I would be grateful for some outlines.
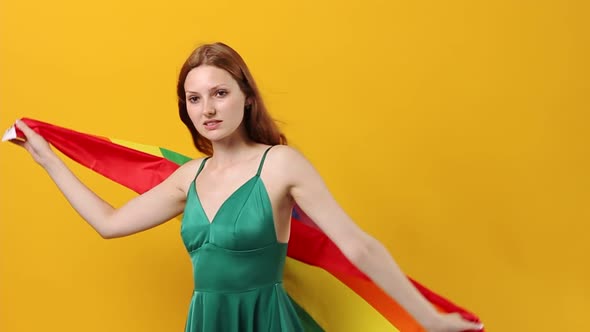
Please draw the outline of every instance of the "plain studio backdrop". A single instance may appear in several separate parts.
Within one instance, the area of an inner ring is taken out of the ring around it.
[[[1,0],[0,5],[0,128],[8,128],[17,117],[25,116],[95,134],[162,146],[196,157],[190,138],[177,116],[175,87],[178,71],[191,50],[203,42],[223,41],[237,50],[246,60],[274,117],[279,120],[291,143],[313,162],[342,206],[363,228],[386,244],[405,272],[438,293],[480,315],[489,331],[573,331],[582,329],[590,305],[588,220],[590,216],[588,60],[588,3],[581,1],[427,1],[399,2],[371,0],[356,2],[302,0],[298,1],[31,1]],[[75,214],[42,169],[24,152],[5,142],[0,148],[0,330],[9,332],[32,331],[182,331],[192,289],[191,264],[179,237],[179,220],[132,237],[104,241]],[[67,160],[78,176],[111,204],[119,206],[135,194]],[[333,331],[346,331],[346,326],[330,326]]]

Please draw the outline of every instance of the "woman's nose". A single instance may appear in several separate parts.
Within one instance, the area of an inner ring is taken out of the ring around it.
[[[206,101],[204,104],[204,113],[207,115],[214,115],[216,112],[214,105],[212,102]]]

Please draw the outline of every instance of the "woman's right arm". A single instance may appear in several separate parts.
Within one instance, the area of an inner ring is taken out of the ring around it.
[[[161,224],[182,213],[186,197],[185,193],[188,176],[187,170],[191,171],[192,167],[187,167],[190,163],[185,164],[185,167],[181,167],[161,183],[143,194],[131,200],[120,208],[116,209],[99,197],[78,179],[55,153],[51,149],[46,141],[23,122],[18,120],[16,125],[25,134],[26,142],[16,142],[30,153],[35,161],[41,165],[47,172],[71,205],[78,213],[84,219],[104,238],[112,238],[125,236],[146,230]]]

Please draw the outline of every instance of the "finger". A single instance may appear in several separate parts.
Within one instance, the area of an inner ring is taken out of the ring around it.
[[[23,145],[24,148],[32,155],[34,154],[34,150],[30,143],[27,141],[25,141]]]
[[[450,316],[453,316],[460,320],[463,326],[461,327],[463,330],[472,331],[480,331],[483,329],[484,325],[480,322],[475,322],[471,320],[469,320],[465,317],[458,313],[451,313]]]
[[[36,133],[36,132],[29,127],[26,123],[19,119],[20,120],[16,120],[15,124],[17,128],[21,130],[27,138],[31,137],[37,134]]]
[[[9,143],[11,143],[21,147],[24,148],[25,141],[18,139],[12,139],[14,140],[9,140]]]
[[[471,331],[479,331],[483,330],[484,326],[483,323],[467,322],[466,322],[465,326],[466,325],[465,329]]]

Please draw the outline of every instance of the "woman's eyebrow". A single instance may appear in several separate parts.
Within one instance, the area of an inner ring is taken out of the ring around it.
[[[210,88],[209,91],[212,91],[217,89],[221,87],[225,87],[226,84],[222,83],[218,84]],[[186,93],[198,94],[198,92],[189,90],[185,90],[185,94]]]

